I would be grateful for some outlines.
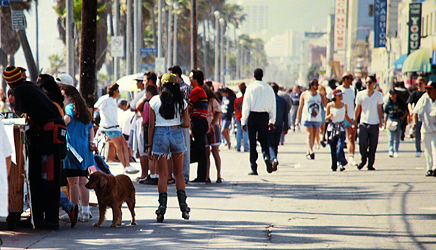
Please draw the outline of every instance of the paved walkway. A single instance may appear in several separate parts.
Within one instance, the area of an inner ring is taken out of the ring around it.
[[[350,166],[343,172],[331,172],[330,167],[330,156],[328,148],[322,148],[315,151],[317,159],[310,161],[305,159],[305,133],[291,133],[287,136],[285,145],[279,148],[280,165],[277,172],[268,174],[263,163],[259,162],[259,176],[249,176],[248,153],[240,153],[221,148],[224,184],[191,184],[187,186],[188,203],[192,210],[190,221],[183,220],[179,211],[174,184],[169,187],[168,208],[164,223],[156,223],[154,212],[158,204],[157,187],[136,184],[136,210],[138,226],[129,226],[130,218],[127,208],[123,206],[123,226],[110,229],[111,211],[106,212],[107,221],[99,228],[93,228],[91,224],[97,221],[98,207],[92,207],[93,217],[90,222],[79,222],[73,230],[67,224],[62,224],[59,231],[35,231],[19,228],[17,232],[6,231],[6,225],[0,223],[0,234],[4,241],[3,249],[186,249],[414,249],[436,249],[436,199],[434,194],[436,177],[423,177],[426,171],[424,157],[415,158],[414,144],[408,139],[400,144],[400,158],[389,158],[387,154],[387,131],[382,131],[375,165],[376,171],[359,170]],[[121,164],[110,164],[114,173],[122,173]],[[192,164],[191,179],[195,179],[196,167]],[[213,166],[211,172],[212,181],[216,179],[216,172]],[[91,198],[95,203],[96,197],[92,194]]]

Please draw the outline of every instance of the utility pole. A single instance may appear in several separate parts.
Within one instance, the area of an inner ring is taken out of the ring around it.
[[[162,1],[164,0],[158,0],[158,49],[158,58],[161,58],[163,54],[162,47]]]
[[[73,9],[73,0],[66,0],[66,36],[67,58],[67,74],[70,75],[75,81],[74,58],[75,57],[74,52],[75,47],[74,44],[74,30]]]
[[[177,3],[174,3],[174,29],[173,46],[173,65],[177,65],[177,49],[178,29],[177,31],[178,25],[178,16],[177,12],[179,7],[178,7]]]
[[[172,65],[172,2],[170,1],[167,2],[168,6],[168,14],[167,33],[167,68],[171,67]]]
[[[114,34],[115,36],[119,36],[120,32],[119,26],[120,18],[120,0],[116,0],[114,1],[115,15],[115,25]],[[120,60],[119,57],[114,57],[114,81],[117,81],[119,78],[119,64]]]
[[[141,71],[141,62],[140,49],[142,45],[142,37],[143,39],[142,30],[142,0],[135,0],[134,11],[134,49],[133,53],[134,57],[134,64],[133,62],[134,68],[134,73],[137,73]]]
[[[220,42],[220,82],[224,84],[224,36],[225,26],[225,22],[224,18],[220,18],[219,20],[221,27],[220,25],[221,30]]]
[[[86,102],[89,108],[93,107],[94,103],[94,95],[96,84],[96,56],[97,12],[97,1],[82,1],[82,14],[81,19],[82,27],[81,34],[80,73],[80,91]]]
[[[219,81],[219,35],[219,21],[220,13],[219,11],[215,11],[214,13],[215,19],[215,54],[214,73],[214,81],[220,82]]]
[[[127,65],[126,74],[128,75],[133,74],[132,69],[133,69],[132,60],[133,62],[132,58],[133,52],[132,54],[133,47],[132,49],[133,43],[133,36],[132,32],[133,30],[132,23],[133,11],[132,0],[127,0],[127,4],[126,31],[126,67]]]
[[[191,8],[190,10],[191,24],[191,67],[192,69],[196,69],[198,64],[197,63],[197,13],[196,0],[191,0]]]
[[[35,5],[35,10],[36,28],[36,64],[38,71],[40,71],[39,64],[39,18],[38,7],[38,3],[36,0]]]

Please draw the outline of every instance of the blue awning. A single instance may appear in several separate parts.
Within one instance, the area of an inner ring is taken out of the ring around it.
[[[398,58],[394,63],[394,70],[402,70],[404,62],[406,59],[408,55],[406,54],[404,54]]]

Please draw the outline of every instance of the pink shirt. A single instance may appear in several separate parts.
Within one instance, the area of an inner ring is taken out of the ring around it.
[[[143,111],[142,113],[143,123],[146,124],[149,122],[149,110],[150,106],[149,101],[145,101],[147,102],[144,102]]]

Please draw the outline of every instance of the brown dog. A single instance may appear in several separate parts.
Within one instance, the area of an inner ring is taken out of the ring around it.
[[[99,221],[93,224],[94,227],[100,227],[105,219],[106,208],[111,206],[113,213],[113,219],[111,227],[115,227],[121,225],[122,215],[121,209],[123,202],[126,202],[130,211],[132,218],[131,225],[136,225],[134,208],[135,206],[135,189],[131,180],[128,176],[122,174],[115,176],[96,171],[90,176],[89,181],[85,186],[89,189],[94,189],[98,200],[99,210]]]

